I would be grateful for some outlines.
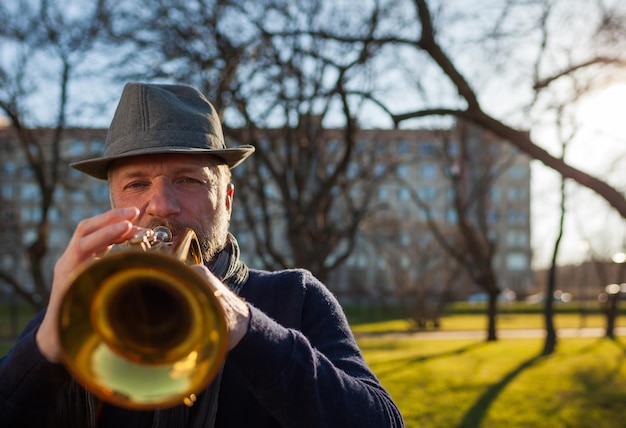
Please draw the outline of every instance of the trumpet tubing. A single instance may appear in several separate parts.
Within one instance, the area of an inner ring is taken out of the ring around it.
[[[183,403],[192,404],[194,395],[203,390],[213,379],[221,367],[225,355],[227,338],[225,317],[220,303],[206,281],[183,260],[190,259],[192,263],[200,263],[199,247],[194,233],[190,230],[175,245],[167,250],[153,248],[145,250],[136,245],[114,251],[100,259],[90,261],[77,272],[61,305],[59,329],[64,364],[75,379],[96,396],[115,405],[135,409],[153,409],[170,407]]]

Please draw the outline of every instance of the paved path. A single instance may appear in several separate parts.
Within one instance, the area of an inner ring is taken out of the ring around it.
[[[432,340],[437,339],[486,339],[486,331],[472,330],[470,331],[427,331],[405,332],[373,333],[357,333],[356,337],[367,337],[367,336],[407,338]],[[513,338],[541,338],[545,337],[545,329],[498,329],[497,334],[498,339]],[[605,328],[566,328],[558,329],[557,333],[557,337],[561,338],[570,337],[603,337],[605,334]],[[626,336],[626,327],[619,327],[615,329],[615,336]]]

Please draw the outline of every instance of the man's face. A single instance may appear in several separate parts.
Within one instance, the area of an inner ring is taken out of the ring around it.
[[[223,248],[226,242],[232,205],[233,187],[226,178],[220,178],[217,166],[210,156],[177,154],[159,154],[133,157],[115,161],[109,169],[109,184],[112,206],[117,207],[136,207],[141,211],[135,223],[139,227],[153,228],[159,225],[168,226],[176,239],[185,228],[191,228],[196,232],[202,248],[205,262],[211,259],[215,253]]]

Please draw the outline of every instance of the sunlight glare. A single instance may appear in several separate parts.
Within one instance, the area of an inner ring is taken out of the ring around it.
[[[580,100],[580,102],[577,116],[581,124],[586,128],[600,132],[605,135],[626,141],[626,120],[624,120],[626,113],[626,83],[614,84],[604,89],[589,95]]]

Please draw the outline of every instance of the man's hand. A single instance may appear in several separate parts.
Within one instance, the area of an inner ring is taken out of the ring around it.
[[[228,351],[232,350],[243,338],[248,330],[250,315],[248,304],[238,296],[224,284],[204,265],[194,265],[193,267],[207,280],[221,304],[225,312],[228,334]]]
[[[133,227],[132,222],[138,215],[140,211],[136,208],[130,207],[110,210],[102,214],[80,221],[64,253],[55,264],[50,299],[43,321],[36,335],[36,341],[40,351],[45,358],[52,362],[61,362],[61,349],[58,334],[58,322],[59,312],[62,300],[70,284],[70,279],[74,272],[81,264],[95,256],[106,252],[115,244],[125,242],[133,236],[137,228]]]

